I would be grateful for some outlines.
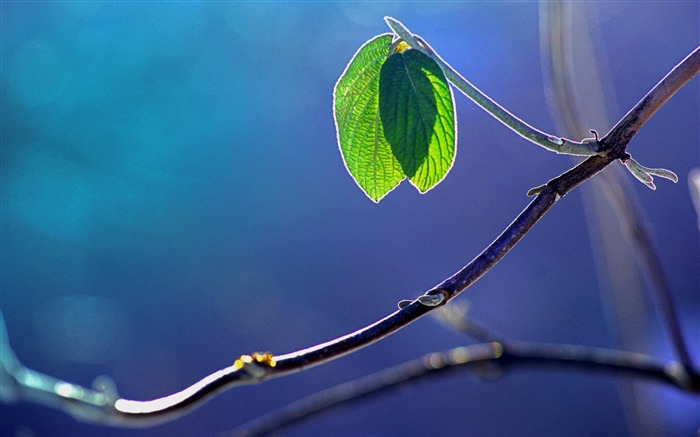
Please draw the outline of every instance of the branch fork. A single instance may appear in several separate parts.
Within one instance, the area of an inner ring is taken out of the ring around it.
[[[467,288],[492,268],[519,242],[559,199],[618,159],[641,181],[653,188],[653,175],[677,182],[677,176],[669,170],[645,167],[633,160],[626,150],[628,144],[639,129],[668,99],[700,70],[700,48],[696,49],[660,82],[601,140],[594,131],[594,138],[576,142],[543,133],[526,124],[479,91],[442,60],[426,43],[421,44],[399,21],[386,17],[387,22],[394,32],[413,48],[426,51],[445,71],[447,79],[462,92],[521,136],[551,151],[588,157],[583,162],[533,192],[537,195],[504,231],[480,254],[460,270],[437,286],[416,299],[399,302],[399,310],[355,332],[315,346],[276,357],[268,352],[240,356],[232,365],[213,373],[180,392],[153,401],[133,401],[117,397],[115,388],[107,384],[93,390],[74,385],[34,371],[20,364],[10,346],[3,318],[0,312],[0,398],[5,403],[15,400],[27,400],[61,410],[85,421],[116,426],[148,426],[177,418],[224,389],[302,370],[337,358],[373,343],[397,331],[449,301]],[[688,354],[684,352],[682,364],[620,351],[593,350],[586,359],[601,369],[615,369],[637,375],[645,375],[687,391],[700,393],[700,375],[696,372]],[[551,346],[536,349],[521,343],[498,342],[458,349],[451,355],[466,364],[472,350],[487,351],[490,355],[484,360],[500,360],[506,365],[519,362],[542,363],[554,360],[564,363],[579,361],[552,355]],[[582,350],[569,348],[569,355]],[[681,352],[686,350],[681,340]]]
[[[385,17],[385,21],[398,38],[395,44],[404,44],[421,51],[435,60],[442,68],[448,81],[476,104],[514,131],[526,139],[546,149],[559,154],[565,154],[577,156],[585,156],[606,155],[610,150],[595,130],[590,130],[594,137],[576,141],[556,136],[540,131],[521,120],[494,101],[464,78],[440,57],[420,36],[414,35],[399,21],[390,17]],[[676,174],[669,170],[661,168],[651,168],[643,166],[627,155],[622,161],[630,172],[639,180],[654,191],[653,175],[668,179],[674,182],[678,181]],[[544,186],[531,189],[528,193],[528,197],[538,194]]]

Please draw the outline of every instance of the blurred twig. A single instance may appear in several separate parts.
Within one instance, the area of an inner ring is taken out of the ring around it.
[[[314,394],[274,411],[236,429],[229,434],[239,437],[259,436],[278,432],[291,425],[321,414],[341,405],[355,402],[433,377],[450,375],[462,371],[475,371],[484,375],[489,379],[510,369],[541,368],[558,368],[589,372],[601,372],[650,380],[672,385],[683,390],[700,392],[698,381],[692,382],[684,367],[679,362],[665,362],[651,356],[615,350],[568,345],[503,340],[455,348],[441,352],[428,354],[423,357],[331,388]],[[455,323],[459,329],[471,335],[475,332],[485,333],[488,329],[467,319],[458,320],[458,314],[451,314],[455,317],[450,323]],[[230,433],[221,433],[222,437]]]
[[[602,147],[600,154],[589,158],[540,188],[536,197],[492,243],[462,269],[422,296],[375,323],[342,337],[309,348],[278,356],[267,353],[254,353],[240,356],[233,364],[215,372],[189,387],[172,395],[149,401],[134,401],[118,397],[115,390],[92,390],[31,371],[16,360],[0,360],[3,392],[7,386],[19,400],[34,400],[41,397],[43,404],[55,407],[80,419],[96,423],[117,426],[146,426],[180,417],[220,392],[239,385],[255,383],[296,372],[337,358],[373,343],[399,330],[452,299],[476,281],[502,259],[529,231],[558,200],[617,160],[628,159],[627,146],[643,123],[668,99],[700,70],[700,49],[697,49],[678,65],[633,108],[607,135],[596,142]],[[604,351],[600,351],[599,366],[606,368],[626,367],[635,373],[659,375],[659,378],[673,380],[676,386],[695,392],[700,382],[696,374],[690,374],[689,380],[679,383],[674,365],[672,375],[654,361],[650,371],[648,359],[640,360],[640,355],[616,352],[612,358]],[[500,346],[501,352],[492,356],[508,364],[510,358],[525,354],[519,361],[532,362],[551,361],[545,349],[528,357],[528,353],[501,347],[502,343],[494,343]],[[2,341],[3,353],[12,353],[8,341]],[[560,362],[572,362],[571,358],[559,357]],[[615,357],[623,359],[620,365]]]
[[[688,178],[688,182],[691,199],[695,208],[698,221],[698,227],[700,230],[700,168],[695,168],[690,171]]]
[[[636,194],[620,178],[620,174],[615,172],[606,172],[605,176],[597,180],[613,206],[624,234],[625,239],[632,247],[631,251],[637,263],[646,274],[657,299],[663,320],[669,332],[671,341],[684,365],[693,370],[693,363],[685,341],[671,295],[670,284],[664,269],[662,260],[654,244],[652,235],[647,224],[645,212],[639,203]],[[554,107],[552,114],[561,121],[565,132],[570,135],[579,135],[586,129],[582,120],[579,98],[574,91],[573,79],[578,71],[572,57],[574,51],[571,28],[565,24],[565,14],[563,9],[572,5],[557,2],[541,2],[541,14],[543,59],[548,59],[552,64],[543,66],[545,81],[549,86],[549,104]],[[606,113],[604,103],[588,96],[588,104],[595,106],[595,114],[602,114]],[[646,111],[645,115],[628,117],[635,127],[649,118],[656,110]],[[597,68],[595,56],[586,60],[588,69],[594,69],[595,82],[601,82],[596,74]],[[579,27],[578,33],[589,33],[586,25]],[[650,103],[655,97],[645,97]],[[614,258],[607,261],[613,264]],[[599,115],[599,119],[606,118]]]
[[[464,299],[452,301],[449,305],[443,307],[438,311],[432,313],[439,322],[448,327],[464,334],[479,342],[487,343],[492,342],[502,342],[504,337],[496,333],[492,329],[469,317],[470,305],[469,301]]]
[[[670,286],[659,255],[655,249],[645,213],[623,171],[606,171],[585,192],[584,202],[589,220],[589,233],[593,247],[599,253],[596,257],[600,286],[609,328],[618,334],[620,347],[627,350],[643,350],[641,337],[645,323],[641,285],[640,272],[644,272],[661,310],[661,317],[671,335],[671,341],[684,365],[692,368],[691,358],[687,351],[671,298]],[[544,2],[540,3],[540,31],[543,75],[548,105],[553,118],[564,135],[579,135],[591,126],[609,126],[608,108],[614,94],[604,87],[605,65],[605,46],[599,45],[594,47],[596,20],[589,16],[590,5],[581,3]],[[635,380],[625,380],[620,388],[630,433],[648,432],[656,426],[653,416],[646,412],[654,401],[638,392],[644,388],[636,386]],[[604,272],[609,282],[610,290],[604,289]],[[653,185],[651,178],[642,176],[646,183]]]

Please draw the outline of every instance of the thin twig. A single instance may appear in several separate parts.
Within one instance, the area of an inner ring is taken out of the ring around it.
[[[700,47],[697,47],[684,59],[678,64],[637,103],[610,131],[601,141],[610,147],[614,154],[624,154],[623,150],[632,138],[650,118],[658,110],[682,87],[700,71]]]
[[[390,17],[385,17],[385,21],[394,33],[414,49],[419,50],[429,56],[437,62],[445,73],[447,80],[451,83],[467,97],[506,126],[524,138],[548,150],[558,153],[579,156],[589,156],[597,154],[600,150],[597,138],[588,138],[580,142],[552,135],[539,130],[525,122],[500,105],[472,84],[446,62],[421,38],[414,35],[399,21]]]
[[[663,262],[655,246],[651,232],[645,220],[645,214],[621,183],[608,183],[605,187],[605,193],[615,207],[621,226],[625,232],[625,236],[633,247],[632,251],[634,259],[646,276],[659,308],[662,320],[670,336],[670,341],[678,356],[681,363],[689,368],[697,370],[694,364],[682,331],[677,313],[671,294],[670,282],[663,267]]]
[[[554,1],[540,3],[540,25],[541,61],[548,107],[562,134],[576,137],[592,127],[610,126],[608,103],[611,89],[603,92],[602,69],[600,63],[605,63],[603,47],[592,48],[593,36],[588,14],[575,13],[587,5]],[[618,168],[613,168],[593,180],[582,200],[587,213],[590,242],[598,253],[595,257],[599,278],[600,290],[609,330],[618,349],[637,350],[629,344],[632,334],[639,335],[642,322],[629,300],[641,293],[638,270],[628,268],[632,257],[619,257],[615,255],[621,246],[633,251],[630,240],[619,234],[630,228],[628,218],[643,220],[641,215],[614,217],[615,210],[620,214],[628,208],[635,195],[625,173]],[[614,385],[620,396],[626,424],[629,434],[636,435],[649,427],[648,416],[642,413],[642,405],[649,402],[650,397],[637,394],[640,389],[636,380],[628,379]],[[587,84],[583,96],[579,95],[574,79]],[[610,290],[603,287],[603,272],[607,272],[610,283]],[[619,192],[620,196],[616,198],[608,196],[613,192]],[[575,56],[580,56],[584,62],[575,62]],[[576,15],[577,28],[572,27]],[[608,203],[602,204],[604,194]]]
[[[692,52],[672,70],[616,124],[601,142],[611,146],[612,153],[625,155],[621,144],[629,142],[638,131],[665,102],[669,99],[686,83],[700,71],[700,46]],[[696,370],[679,326],[676,311],[670,296],[668,280],[664,272],[660,267],[661,262],[650,238],[646,238],[641,235],[643,226],[631,228],[637,232],[633,235],[640,251],[639,255],[640,263],[645,266],[650,274],[650,279],[654,286],[665,323],[670,332],[672,341],[683,363],[691,369]]]
[[[694,365],[682,332],[671,294],[670,283],[663,267],[663,262],[654,244],[652,234],[647,223],[645,211],[641,207],[634,192],[621,181],[618,173],[610,172],[603,178],[597,179],[610,202],[614,207],[620,226],[624,230],[627,241],[633,246],[631,251],[637,263],[647,276],[660,308],[662,318],[681,363],[693,370]],[[570,81],[574,68],[572,62],[566,63],[564,53],[572,53],[570,34],[572,29],[562,25],[562,3],[541,3],[543,11],[554,10],[556,15],[546,22],[552,28],[542,43],[543,52],[548,53],[552,64],[543,66],[544,76],[549,79],[550,94],[550,106],[556,107],[550,112],[560,117],[566,133],[574,135],[583,131],[579,108],[573,85]],[[634,126],[640,126],[649,119],[657,109],[651,107],[638,115]],[[658,99],[657,103],[665,103],[675,91],[669,89],[664,98],[650,93],[640,103],[648,99]],[[664,78],[655,88],[674,86]],[[586,66],[597,71],[595,59],[589,59]],[[700,56],[696,56],[695,64],[700,63]],[[595,108],[599,112],[606,112],[602,108]]]
[[[291,425],[316,416],[333,408],[380,394],[436,376],[446,376],[457,371],[487,371],[489,376],[513,369],[522,369],[530,367],[547,368],[564,368],[587,372],[605,372],[616,375],[625,375],[660,382],[684,390],[689,390],[690,385],[689,376],[681,364],[673,361],[663,361],[651,356],[615,350],[569,345],[511,341],[478,344],[454,348],[446,351],[428,354],[423,357],[316,393],[256,419],[231,432],[232,436],[241,437],[260,436],[280,431]],[[695,393],[700,389],[696,384]]]
[[[449,305],[445,305],[439,310],[432,313],[439,322],[448,327],[464,334],[479,342],[485,343],[498,342],[504,341],[504,337],[496,333],[488,327],[476,321],[469,316],[470,305],[468,301],[463,300],[459,301],[453,300]]]
[[[5,368],[2,360],[3,387],[8,386],[23,399],[33,399],[32,394],[52,397],[53,402],[46,402],[84,420],[104,424],[123,426],[147,426],[179,417],[223,390],[240,385],[254,383],[296,372],[339,357],[373,343],[406,326],[454,297],[484,274],[509,252],[554,204],[559,199],[618,159],[625,158],[627,145],[641,125],[676,91],[700,70],[700,49],[696,51],[679,65],[617,124],[606,137],[599,141],[607,150],[603,154],[590,157],[572,169],[549,182],[506,230],[478,256],[464,268],[418,299],[374,324],[342,337],[314,347],[274,357],[267,354],[242,355],[233,365],[213,373],[185,390],[166,397],[150,401],[136,401],[117,398],[116,392],[106,394],[61,381],[50,388],[41,384],[29,385],[21,373],[30,370],[19,364]],[[87,401],[101,394],[105,402],[97,406]]]

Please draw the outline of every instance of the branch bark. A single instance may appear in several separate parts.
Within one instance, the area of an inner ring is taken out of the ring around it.
[[[591,97],[585,103],[575,92],[574,77],[586,77],[600,83],[600,67],[597,59],[587,59],[583,66],[574,62],[572,56],[566,56],[577,51],[572,39],[579,39],[584,46],[590,38],[588,25],[574,34],[571,28],[571,6],[557,2],[541,3],[541,50],[543,54],[543,68],[552,116],[561,121],[562,129],[566,135],[581,135],[586,126],[581,120],[584,102],[590,111],[597,114],[607,114],[602,91],[599,98]],[[690,368],[694,366],[688,347],[685,342],[672,298],[670,282],[663,267],[663,262],[655,246],[651,231],[647,223],[646,214],[638,203],[635,193],[623,182],[624,172],[607,172],[603,177],[596,179],[610,203],[624,234],[624,240],[630,245],[634,260],[646,275],[657,300],[663,321],[670,335],[671,341],[683,364]],[[664,103],[676,91],[670,90],[679,84],[666,83],[662,80],[658,86],[669,88],[665,94],[665,100],[656,102],[652,108]],[[654,112],[646,111],[638,115],[639,119],[648,120]],[[609,208],[597,214],[610,214]],[[645,97],[661,99],[650,94]],[[591,234],[595,239],[603,237]],[[599,121],[605,118],[598,115]],[[611,255],[601,254],[604,258]]]
[[[100,390],[93,390],[55,379],[27,368],[16,359],[7,339],[3,321],[2,328],[0,371],[4,399],[26,399],[60,409],[83,421],[116,426],[135,427],[148,426],[177,418],[222,391],[239,385],[255,383],[296,372],[334,359],[373,343],[404,327],[453,298],[472,284],[507,254],[559,199],[618,159],[625,159],[629,156],[626,151],[628,144],[641,127],[668,99],[700,70],[700,47],[679,64],[658,84],[599,142],[604,147],[599,155],[592,156],[558,177],[549,181],[534,199],[494,242],[462,269],[424,295],[438,298],[439,304],[427,304],[431,299],[417,299],[381,320],[350,334],[310,348],[274,357],[263,354],[242,355],[235,363],[208,376],[184,390],[169,396],[149,401],[136,401],[119,398],[115,390],[106,385]],[[687,389],[697,391],[698,377],[694,375]],[[623,365],[634,369],[629,362]]]
[[[295,402],[240,427],[232,432],[232,436],[241,437],[260,436],[275,432],[312,416],[316,416],[335,407],[377,395],[434,377],[451,375],[455,372],[472,371],[478,375],[486,373],[488,377],[501,374],[512,369],[539,368],[552,368],[569,369],[583,372],[600,373],[644,379],[669,385],[685,391],[700,393],[700,386],[697,381],[693,382],[681,363],[671,361],[665,362],[653,356],[616,350],[569,345],[511,341],[500,341],[459,347],[444,351],[428,354],[421,358],[336,386]]]

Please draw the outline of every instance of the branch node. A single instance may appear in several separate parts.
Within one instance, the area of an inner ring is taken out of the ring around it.
[[[443,290],[435,289],[429,291],[423,295],[419,296],[416,300],[402,300],[398,302],[398,308],[403,309],[407,307],[416,301],[422,305],[429,307],[436,307],[446,303],[448,299],[448,296]]]
[[[679,362],[669,362],[664,367],[664,371],[677,386],[691,393],[700,394],[700,374],[690,365]]]
[[[607,150],[604,145],[600,140],[598,132],[593,129],[588,130],[595,136],[592,138],[586,138],[581,141],[582,145],[588,148],[592,155],[600,155]]]
[[[276,366],[276,362],[272,353],[270,352],[255,352],[250,355],[242,355],[237,359],[234,362],[232,367],[236,370],[241,370],[253,378],[258,379],[263,377],[268,373],[270,368],[274,368]]]
[[[528,197],[532,197],[537,195],[541,193],[547,185],[548,184],[544,184],[539,186],[531,188],[526,194]]]
[[[494,341],[495,342],[491,342],[491,346],[493,351],[494,351],[494,358],[496,359],[500,359],[503,355],[505,351],[504,345],[500,342]]]
[[[566,141],[565,138],[550,135],[547,136],[548,141],[549,141],[559,146],[563,146],[564,145]]]
[[[481,360],[475,360],[476,365],[474,375],[484,380],[491,381],[499,379],[504,375],[506,369],[503,366],[500,361],[503,357],[505,352],[504,344],[495,341],[483,346],[488,346],[488,352]]]
[[[432,307],[436,307],[441,305],[447,301],[447,295],[441,290],[433,290],[417,298],[418,302],[425,306]]]
[[[97,377],[93,382],[92,387],[95,391],[100,393],[103,395],[107,405],[113,405],[119,397],[116,385],[112,379],[106,375],[102,375]]]

